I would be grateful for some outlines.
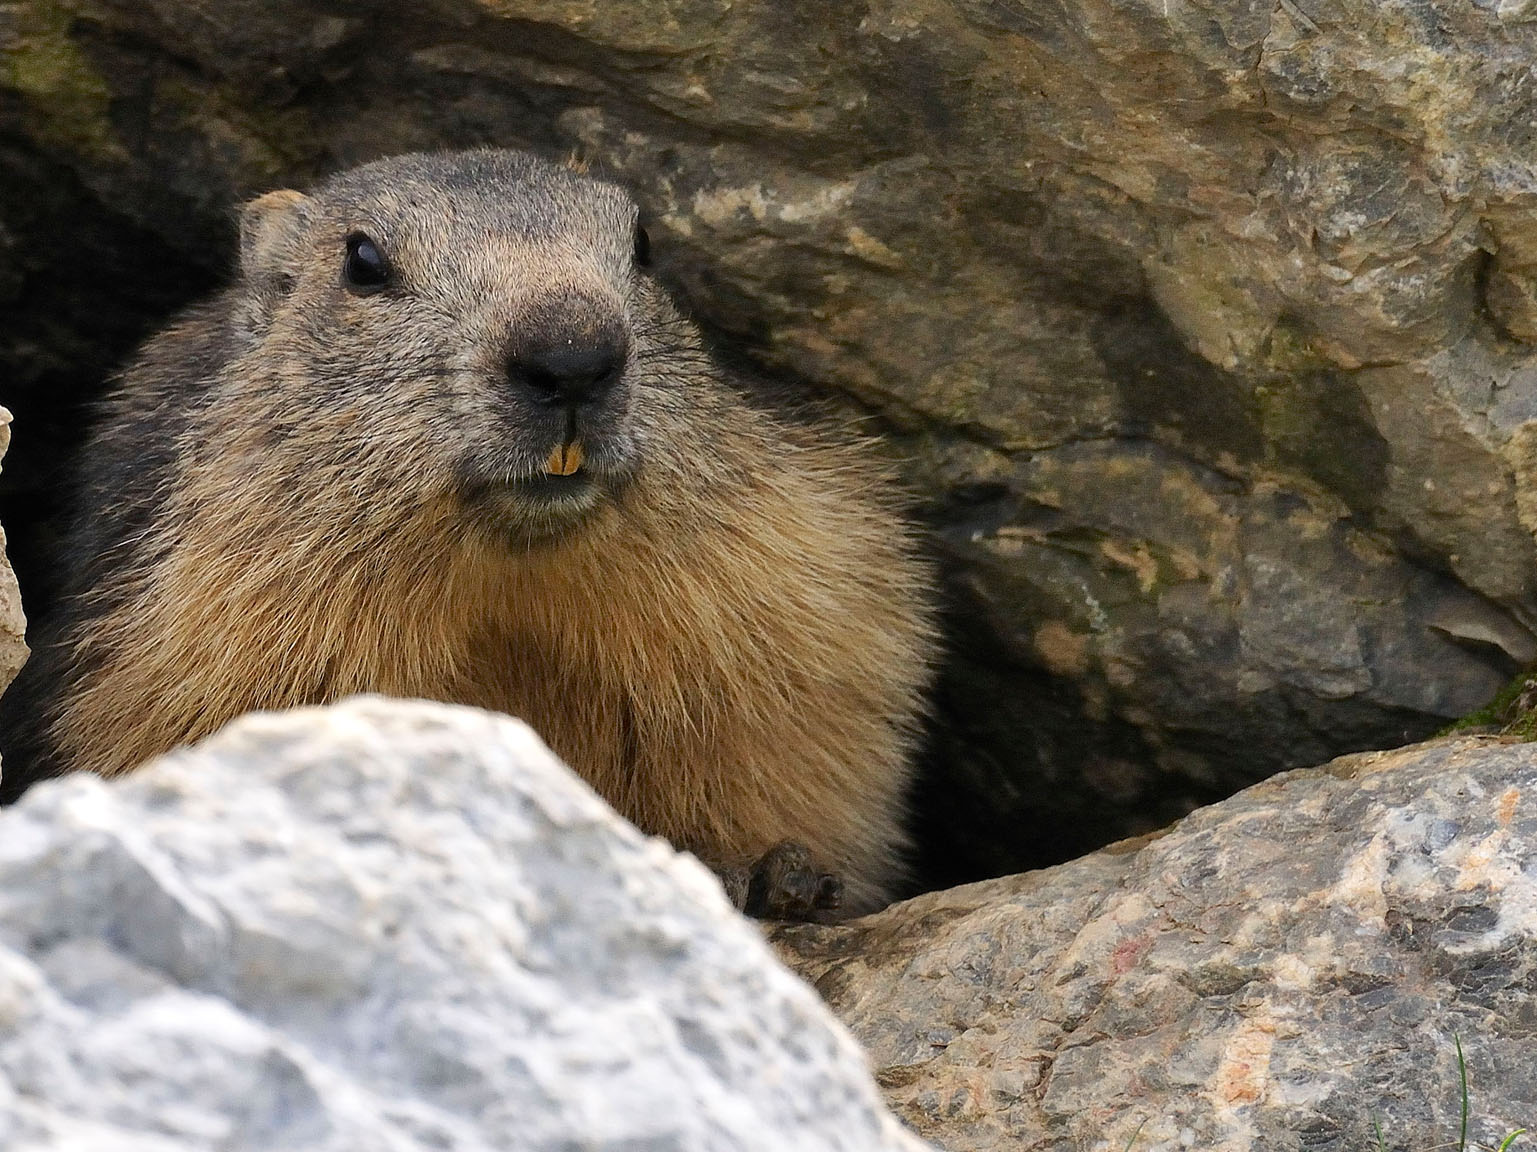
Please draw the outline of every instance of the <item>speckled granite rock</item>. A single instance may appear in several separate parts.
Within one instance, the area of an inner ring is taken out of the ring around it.
[[[705,868],[625,825],[517,722],[464,708],[364,698],[321,710],[248,717],[193,750],[169,756],[119,782],[77,777],[42,785],[0,816],[0,1147],[17,1152],[206,1152],[211,1149],[328,1152],[562,1152],[921,1151],[882,1106],[860,1051],[809,990],[774,961],[756,928],[734,914]]]
[[[1472,1100],[1469,1146],[1494,1147],[1514,1129],[1537,1120],[1537,747],[1466,738],[1344,759],[1270,780],[1186,819],[1161,838],[1121,846],[1060,867],[921,897],[845,927],[780,929],[780,953],[814,983],[869,1049],[888,1099],[900,1115],[949,1152],[1054,1150],[1359,1150],[1379,1147],[1373,1120],[1393,1151],[1458,1146],[1459,1098],[1456,1037],[1466,1052]]]
[[[863,4],[508,0],[387,1],[356,10],[312,0],[10,0],[0,4],[0,298],[9,315],[0,356],[17,419],[56,437],[28,436],[1,515],[30,541],[68,421],[55,406],[97,380],[138,330],[223,269],[232,200],[393,150],[490,142],[581,152],[638,189],[663,274],[771,375],[832,389],[881,415],[937,529],[956,603],[939,778],[921,807],[952,834],[937,853],[957,876],[1071,853],[1128,830],[1145,830],[1275,770],[1420,737],[1483,702],[1537,647],[1537,468],[1533,464],[1537,320],[1536,10],[1524,0],[884,0]]]

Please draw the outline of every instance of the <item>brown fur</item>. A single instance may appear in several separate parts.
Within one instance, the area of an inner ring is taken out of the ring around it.
[[[66,640],[62,695],[47,737],[59,765],[112,775],[249,711],[322,702],[364,691],[469,703],[522,716],[624,816],[715,863],[745,865],[781,839],[797,839],[844,881],[853,911],[878,906],[901,875],[903,792],[931,647],[926,573],[895,510],[888,479],[862,446],[778,421],[742,402],[650,282],[618,288],[572,248],[484,238],[453,255],[477,289],[453,288],[446,303],[488,313],[505,306],[514,325],[552,292],[599,300],[629,292],[638,381],[622,423],[638,446],[634,476],[581,521],[520,539],[469,513],[445,463],[445,437],[474,434],[477,406],[448,389],[453,421],[423,416],[419,388],[340,388],[324,406],[303,399],[339,370],[305,351],[317,308],[305,295],[337,292],[334,274],[296,282],[293,308],[275,305],[260,338],[228,355],[202,314],[157,338],[126,377],[97,450],[108,451],[136,425],[165,423],[166,390],[155,382],[213,344],[213,377],[177,433],[153,515],[87,589]],[[394,341],[390,365],[415,355],[412,324],[436,324],[441,301],[362,339]],[[432,220],[406,212],[416,239],[394,238],[402,253],[444,241]],[[250,248],[283,243],[282,228],[262,219],[246,230]],[[259,311],[249,273],[225,309]],[[509,287],[507,267],[528,272]]]

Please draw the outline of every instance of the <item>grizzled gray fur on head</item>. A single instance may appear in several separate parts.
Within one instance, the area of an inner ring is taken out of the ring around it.
[[[342,399],[359,406],[361,390],[389,412],[377,416],[403,436],[417,435],[447,448],[438,460],[499,531],[511,525],[536,537],[616,494],[635,470],[639,443],[664,444],[666,437],[648,433],[647,414],[665,422],[667,409],[710,399],[658,374],[697,345],[666,296],[636,269],[639,227],[636,206],[621,189],[520,152],[487,152],[401,155],[334,176],[306,197],[283,191],[248,205],[242,220],[241,269],[247,304],[241,317],[245,338],[261,346],[264,371],[306,376],[316,386],[301,394],[283,393],[289,407],[273,431],[321,418]],[[553,445],[579,438],[585,460],[577,475],[552,477],[546,467]],[[370,246],[384,275],[379,284],[350,285],[346,272],[361,243]],[[406,453],[412,476],[395,478],[422,487],[419,454]],[[357,450],[388,451],[371,436],[363,436]]]

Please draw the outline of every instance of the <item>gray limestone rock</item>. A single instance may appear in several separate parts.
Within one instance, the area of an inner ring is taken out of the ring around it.
[[[1060,857],[1159,823],[1279,769],[1419,737],[1477,706],[1537,650],[1537,479],[1530,449],[1537,412],[1537,87],[1537,24],[1529,0],[881,0],[867,4],[497,0],[386,1],[353,12],[319,0],[12,0],[0,6],[0,301],[13,316],[0,340],[9,404],[28,428],[71,427],[54,406],[96,383],[136,334],[223,269],[233,200],[387,152],[488,142],[579,154],[637,190],[664,278],[685,290],[695,313],[775,380],[806,382],[878,417],[935,527],[954,605],[937,780],[921,808],[966,834],[939,839],[955,875]],[[0,513],[31,534],[57,452],[47,437],[29,437]]]
[[[815,985],[870,1051],[880,1083],[897,1113],[948,1152],[1169,1152],[1192,1148],[1264,1152],[1459,1147],[1461,1042],[1470,1084],[1468,1146],[1493,1148],[1537,1113],[1537,746],[1461,737],[1392,752],[1361,754],[1274,778],[1187,818],[1161,836],[1122,844],[1060,867],[927,895],[842,927],[782,927],[775,936],[782,955]]]
[[[190,1152],[229,1150],[740,1152],[745,1149],[916,1152],[922,1147],[883,1108],[860,1051],[807,987],[776,963],[756,928],[733,913],[707,870],[622,822],[516,721],[466,709],[363,697],[325,710],[248,717],[194,749],[173,754],[119,782],[77,777],[41,785],[0,816],[0,1146],[18,1152]]]

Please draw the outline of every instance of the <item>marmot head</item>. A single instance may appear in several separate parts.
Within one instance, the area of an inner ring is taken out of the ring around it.
[[[311,192],[273,191],[248,204],[242,214],[238,328],[246,347],[218,386],[239,392],[266,414],[264,460],[291,470],[351,468],[360,500],[452,500],[504,540],[534,542],[558,536],[620,500],[639,471],[676,466],[700,446],[679,443],[700,420],[689,408],[710,402],[695,334],[644,271],[648,243],[632,200],[617,187],[525,154],[489,151],[400,156],[341,173]]]

